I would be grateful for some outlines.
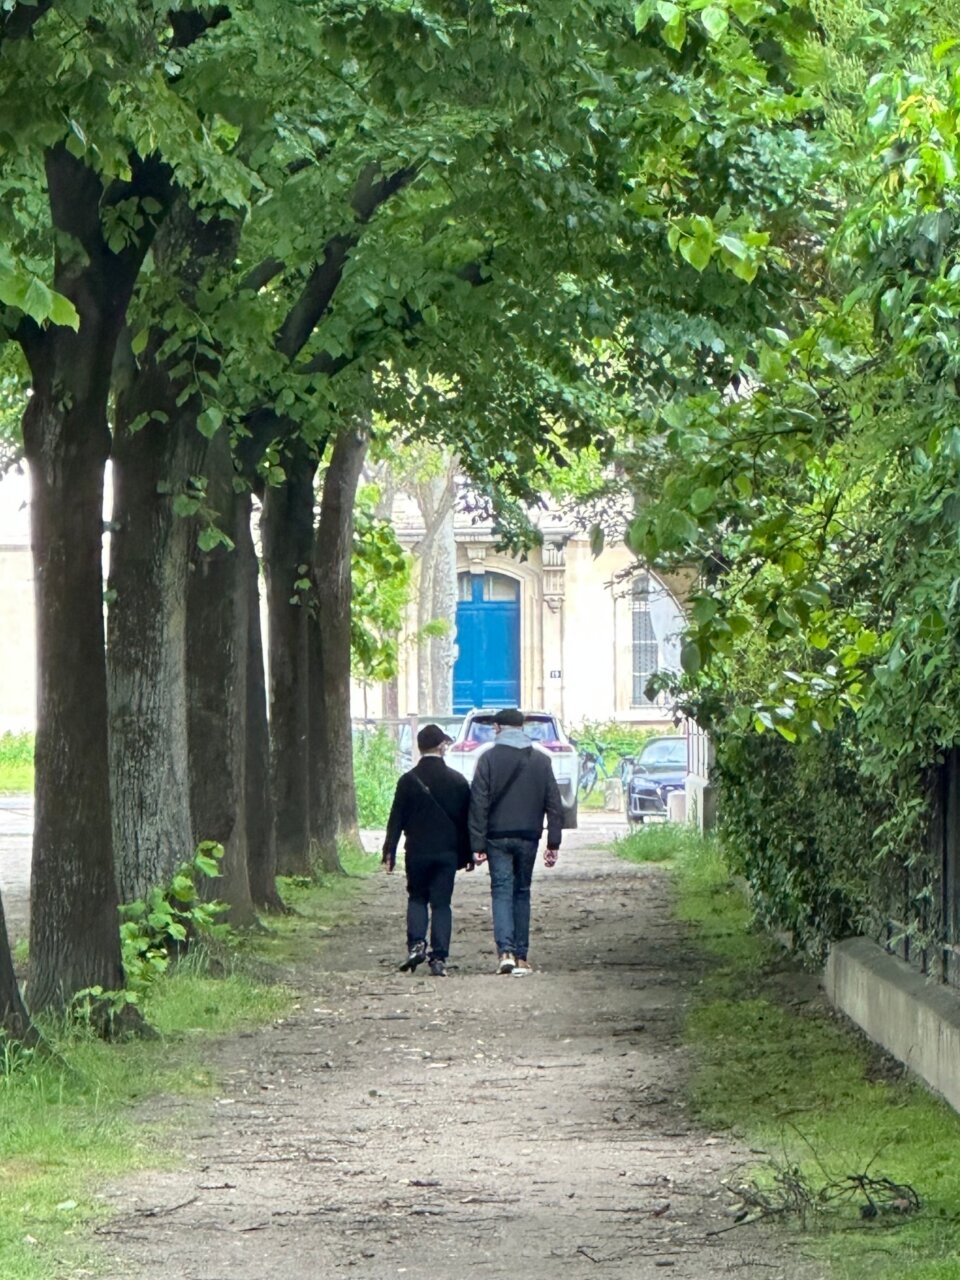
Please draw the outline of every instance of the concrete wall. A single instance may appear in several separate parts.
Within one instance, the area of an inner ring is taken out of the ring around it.
[[[862,937],[841,941],[831,949],[824,975],[825,990],[832,1002],[864,1030],[865,1034],[899,1059],[960,1112],[960,992],[922,976],[870,940]]]

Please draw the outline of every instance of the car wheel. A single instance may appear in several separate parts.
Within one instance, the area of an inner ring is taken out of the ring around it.
[[[577,829],[578,825],[578,802],[574,801],[573,805],[568,808],[564,808],[563,813],[562,829],[566,830]]]

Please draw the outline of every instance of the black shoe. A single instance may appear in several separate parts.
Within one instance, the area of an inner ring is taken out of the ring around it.
[[[444,960],[437,958],[432,958],[429,963],[429,969],[431,974],[436,977],[446,977],[446,966]]]
[[[400,972],[404,972],[408,971],[413,972],[426,958],[426,944],[423,940],[413,946],[406,958],[399,967]]]

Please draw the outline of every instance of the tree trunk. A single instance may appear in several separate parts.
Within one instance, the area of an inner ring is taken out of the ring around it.
[[[25,418],[24,435],[32,482],[31,515],[37,626],[38,708],[35,750],[36,790],[31,893],[29,1000],[32,1010],[62,1010],[78,990],[98,985],[111,991],[123,987],[111,830],[103,612],[102,553],[103,474],[109,439],[104,415],[106,391],[97,407],[84,400],[67,409],[57,380],[36,377]],[[89,350],[79,357],[98,360]]]
[[[209,551],[196,550],[187,590],[187,673],[190,794],[194,843],[214,839],[224,846],[221,878],[204,890],[229,904],[229,922],[236,927],[247,927],[256,919],[249,885],[245,800],[247,611],[248,599],[239,568],[239,556],[234,549],[219,544]],[[207,456],[207,493],[210,506],[219,513],[219,526],[237,543],[239,519],[249,518],[249,508],[238,501],[233,486],[234,473],[227,434],[222,431],[211,441]]]
[[[270,778],[270,754],[259,587],[259,566],[250,526],[250,500],[237,504],[246,508],[246,519],[239,519],[236,553],[240,558],[247,599],[246,724],[245,781],[245,807],[248,853],[248,872],[252,899],[255,906],[268,911],[281,911],[285,908],[276,886],[277,865],[275,835]]]
[[[426,629],[434,617],[433,610],[434,593],[433,588],[435,558],[434,553],[435,534],[429,525],[418,547],[417,567],[418,571],[417,586],[417,711],[421,718],[429,716],[432,710],[433,692],[431,681],[432,668],[431,657],[432,641]]]
[[[329,753],[328,701],[325,695],[326,684],[323,645],[317,606],[313,605],[308,619],[307,632],[309,684],[308,700],[309,710],[309,800],[310,862],[311,870],[339,874],[343,871],[338,852],[338,823],[335,784],[327,775],[332,762]]]
[[[456,457],[447,459],[444,472],[415,484],[414,493],[424,524],[424,535],[417,549],[419,572],[417,603],[418,648],[418,711],[421,717],[451,714],[453,653],[456,607],[456,556],[453,521],[457,461]],[[428,624],[441,620],[448,625],[444,634],[435,636],[424,634]]]
[[[117,876],[122,902],[143,898],[152,887],[168,884],[179,864],[193,857],[189,785],[186,680],[186,588],[190,551],[196,536],[194,522],[173,513],[174,494],[182,491],[186,479],[200,470],[206,442],[196,430],[192,416],[184,423],[148,424],[132,435],[127,428],[135,407],[119,399],[113,463],[114,506],[109,578],[108,655],[111,784]]]
[[[432,713],[446,717],[452,714],[453,675],[457,592],[457,575],[452,476],[451,476],[448,500],[444,502],[443,518],[438,528],[434,545],[434,566],[432,586],[433,616],[446,622],[447,628],[443,634],[432,638],[430,656],[430,680],[432,695]]]
[[[353,509],[369,436],[365,430],[353,428],[338,435],[324,480],[319,522],[316,535],[313,570],[316,614],[314,664],[311,668],[311,702],[316,702],[318,713],[312,717],[311,771],[317,802],[312,818],[312,831],[321,864],[325,869],[340,867],[335,845],[338,837],[360,844],[353,765],[350,699]]]
[[[128,902],[170,881],[178,865],[194,855],[189,792],[186,675],[186,591],[190,554],[196,538],[195,522],[174,512],[174,501],[202,469],[208,442],[196,427],[202,399],[185,384],[184,376],[169,373],[189,353],[190,375],[216,373],[216,357],[192,351],[189,335],[170,353],[170,333],[154,327],[142,356],[115,363],[116,407],[113,458],[114,503],[111,540],[108,657],[111,774],[114,842],[121,899]],[[200,284],[233,260],[240,223],[200,217],[182,195],[175,203],[153,248],[157,270],[175,279],[184,306],[192,307]]]
[[[0,1035],[25,1045],[36,1045],[39,1041],[39,1035],[30,1020],[21,998],[19,987],[14,970],[5,923],[2,899],[0,899]]]
[[[53,286],[73,301],[80,319],[79,330],[24,321],[18,334],[33,375],[33,391],[24,416],[24,444],[32,481],[31,523],[35,578],[38,680],[29,999],[32,1010],[62,1010],[78,991],[95,985],[114,990],[123,985],[111,830],[102,566],[103,474],[110,443],[106,412],[114,354],[134,284],[153,233],[154,222],[146,217],[136,239],[116,254],[104,242],[100,213],[106,205],[150,195],[161,210],[170,203],[169,171],[156,161],[133,160],[130,180],[104,189],[99,176],[60,144],[47,152],[45,163],[52,222],[58,234]]]
[[[294,583],[308,576],[313,553],[314,482],[317,460],[299,443],[286,463],[286,480],[282,485],[265,489],[261,527],[268,607],[268,640],[270,695],[271,778],[276,829],[276,856],[280,875],[310,875],[310,722],[308,652],[308,598]]]

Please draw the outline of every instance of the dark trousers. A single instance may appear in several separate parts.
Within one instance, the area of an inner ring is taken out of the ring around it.
[[[457,868],[455,853],[412,857],[407,856],[406,869],[408,900],[407,915],[407,943],[409,951],[417,942],[426,941],[429,921],[430,945],[430,958],[444,960],[448,957],[452,928],[451,902]]]

